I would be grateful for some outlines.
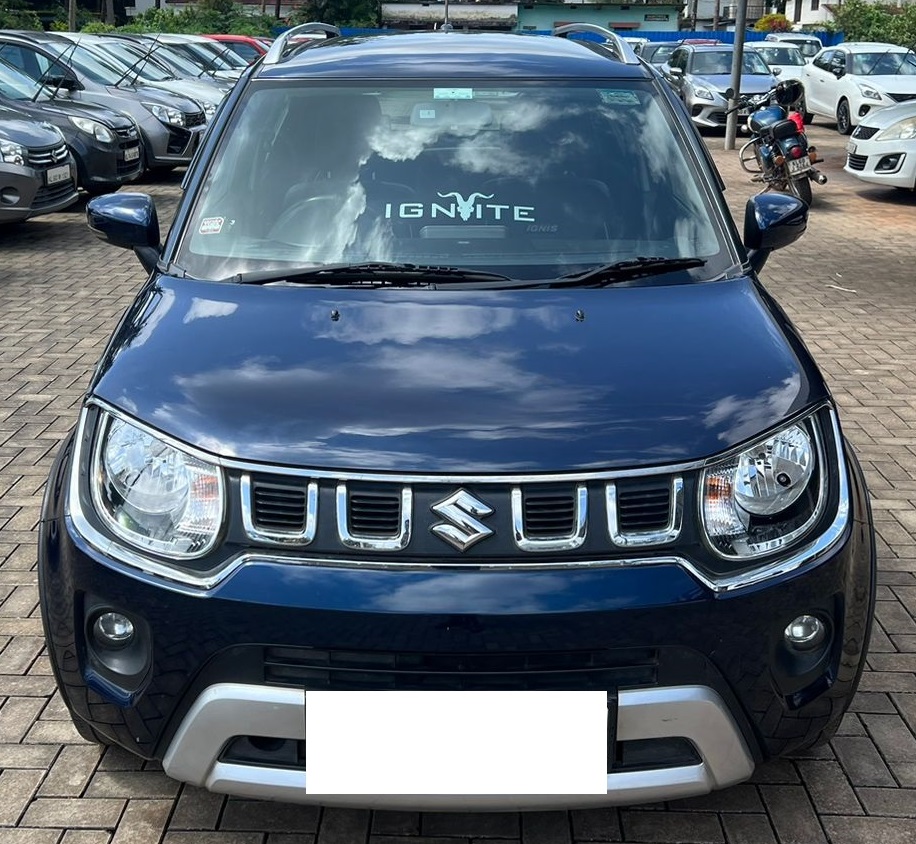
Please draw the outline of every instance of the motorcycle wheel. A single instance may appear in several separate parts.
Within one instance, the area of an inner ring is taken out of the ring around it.
[[[790,179],[788,185],[790,192],[810,207],[813,201],[813,196],[811,182],[807,175],[796,179]]]

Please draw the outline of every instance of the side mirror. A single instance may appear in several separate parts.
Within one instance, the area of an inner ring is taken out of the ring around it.
[[[763,193],[750,198],[746,205],[744,224],[744,243],[747,250],[750,263],[757,273],[762,269],[771,251],[785,247],[795,242],[806,231],[808,215],[808,205],[795,197],[779,193]]]
[[[837,79],[842,78],[845,74],[845,69],[841,67],[835,67],[830,70]]]
[[[51,88],[56,88],[69,91],[83,90],[84,86],[77,78],[71,75],[60,75],[56,76],[45,77],[43,84]]]
[[[684,71],[681,67],[669,67],[669,71],[672,75],[677,76],[682,76]]]
[[[770,70],[773,76],[777,76],[781,75],[782,71],[782,67],[772,67],[774,68],[770,68]]]
[[[155,268],[161,252],[159,223],[155,205],[151,197],[145,194],[125,192],[105,195],[90,200],[87,206],[87,222],[91,231],[101,239],[115,246],[133,250],[144,267],[149,273]]]
[[[735,97],[735,92],[732,87],[728,87],[723,93],[724,98],[727,100],[733,100]]]

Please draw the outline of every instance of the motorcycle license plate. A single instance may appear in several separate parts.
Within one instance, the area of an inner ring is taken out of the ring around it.
[[[806,156],[799,159],[787,161],[787,169],[789,175],[797,175],[811,169],[810,157]]]

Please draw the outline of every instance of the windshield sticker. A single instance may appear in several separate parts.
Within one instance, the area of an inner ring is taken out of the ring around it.
[[[476,192],[470,194],[466,197],[456,191],[446,193],[438,192],[438,196],[446,202],[419,202],[385,203],[385,218],[414,219],[424,218],[469,221],[493,221],[536,222],[534,207],[480,201],[494,199],[495,195]]]
[[[220,233],[225,222],[225,218],[220,216],[221,217],[209,217],[202,220],[199,227],[199,234],[205,235],[208,234],[216,234]]]
[[[467,100],[473,99],[474,95],[472,88],[434,88],[433,93],[433,99]]]
[[[603,103],[611,105],[639,105],[640,101],[638,96],[633,90],[600,90],[599,95]]]

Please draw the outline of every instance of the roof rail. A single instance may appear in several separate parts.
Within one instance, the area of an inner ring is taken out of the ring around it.
[[[604,38],[620,61],[626,64],[639,64],[640,60],[635,53],[630,45],[614,32],[596,24],[577,22],[556,27],[552,30],[552,35],[566,38],[569,34],[584,33],[589,33],[598,35]]]
[[[317,22],[307,22],[282,32],[274,41],[262,61],[266,65],[272,65],[278,63],[289,46],[290,39],[297,35],[312,33],[324,33],[327,38],[340,37],[341,33],[339,28],[333,25]]]

